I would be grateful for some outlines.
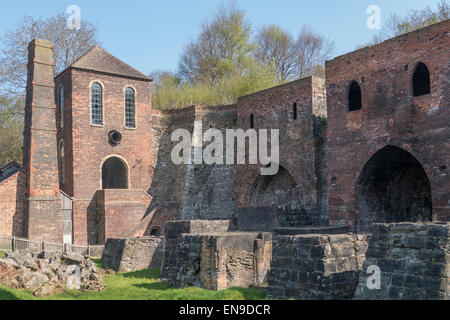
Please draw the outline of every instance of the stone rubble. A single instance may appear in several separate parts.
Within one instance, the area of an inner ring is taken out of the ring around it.
[[[45,251],[38,253],[33,253],[26,251],[20,252],[7,252],[0,260],[0,283],[10,288],[17,289],[25,289],[31,291],[34,296],[48,296],[64,292],[66,290],[99,291],[104,291],[105,289],[102,273],[88,257],[75,253],[64,253],[64,254]]]

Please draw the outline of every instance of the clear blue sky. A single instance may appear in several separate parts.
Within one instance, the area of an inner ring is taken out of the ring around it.
[[[103,47],[114,55],[146,74],[154,70],[166,69],[174,71],[177,67],[178,61],[184,46],[199,33],[201,24],[224,1],[218,0],[130,0],[126,1],[108,0],[61,0],[55,1],[16,0],[12,1],[2,1],[0,16],[0,36],[3,36],[6,30],[13,29],[19,20],[25,15],[44,17],[66,11],[68,5],[78,5],[81,9],[82,17],[98,26]],[[370,4],[380,6],[382,22],[392,13],[405,14],[411,9],[419,9],[428,5],[435,8],[439,0],[273,0],[234,0],[238,7],[245,11],[247,17],[255,27],[267,24],[277,24],[296,35],[305,23],[335,41],[336,47],[334,55],[340,55],[354,50],[357,45],[367,43],[375,32],[365,27],[369,15],[365,12]]]

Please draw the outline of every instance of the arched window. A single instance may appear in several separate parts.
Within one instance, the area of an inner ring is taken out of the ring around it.
[[[65,164],[64,143],[65,142],[61,141],[59,147],[59,180],[60,186],[63,186],[65,182]]]
[[[362,100],[361,89],[359,85],[356,81],[352,81],[349,92],[349,110],[350,112],[360,110],[362,107]]]
[[[124,161],[117,157],[111,157],[105,161],[102,167],[102,189],[128,189],[128,168]]]
[[[298,115],[297,104],[298,103],[294,103],[293,106],[293,119],[296,120],[297,120]]]
[[[125,124],[126,128],[134,128],[136,127],[135,120],[135,91],[131,88],[127,88],[125,92]]]
[[[413,78],[413,84],[414,96],[416,97],[428,94],[430,93],[430,75],[429,71],[427,67],[424,63],[419,63],[415,71]]]
[[[254,128],[254,115],[252,114],[250,114],[250,128]]]
[[[103,107],[102,102],[103,104],[103,96],[102,87],[99,83],[95,82],[97,83],[92,84],[91,91],[91,123],[95,125],[102,125],[103,123],[103,110],[102,112]]]
[[[59,115],[58,122],[59,128],[63,128],[64,126],[64,88],[62,87],[60,87],[59,94]]]

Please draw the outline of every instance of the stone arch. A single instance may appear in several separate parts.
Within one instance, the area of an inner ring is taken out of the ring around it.
[[[111,156],[104,160],[101,166],[102,189],[128,189],[129,187],[128,178],[129,180],[129,166],[123,158],[116,156]]]
[[[432,199],[431,186],[425,170],[417,159],[407,151],[395,146],[389,145],[376,152],[368,161],[361,172],[356,184],[355,207],[356,207],[355,228],[357,232],[367,232],[373,223],[432,221]]]
[[[299,184],[296,180],[285,167],[280,165],[278,173],[272,176],[267,176],[259,175],[255,180],[250,192],[250,206],[254,208],[272,208],[276,213],[276,217],[281,227],[298,227],[311,224],[311,219],[303,204],[301,190]]]

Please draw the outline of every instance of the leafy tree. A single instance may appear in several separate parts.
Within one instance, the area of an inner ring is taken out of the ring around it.
[[[14,98],[0,97],[0,165],[1,165],[14,160],[22,163],[23,125],[24,103],[23,98]]]
[[[220,7],[214,16],[212,21],[208,21],[203,24],[201,32],[197,39],[189,44],[186,48],[180,62],[179,71],[180,76],[185,80],[193,82],[208,82],[217,84],[220,79],[231,76],[235,74],[243,74],[252,63],[251,53],[254,48],[250,41],[251,31],[251,24],[245,20],[243,12],[232,5],[228,7]]]
[[[46,19],[37,19],[30,16],[26,16],[17,25],[15,29],[7,31],[2,40],[3,48],[0,52],[0,82],[5,93],[15,95],[24,93],[24,89],[26,85],[27,46],[31,40],[39,38],[51,41],[54,46],[55,74],[60,72],[82,55],[92,46],[99,44],[97,27],[89,22],[82,20],[80,29],[69,29],[66,22],[66,17],[63,13]]]

